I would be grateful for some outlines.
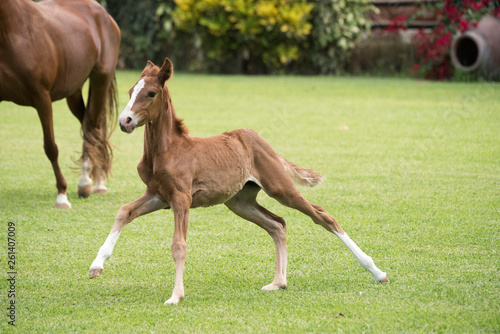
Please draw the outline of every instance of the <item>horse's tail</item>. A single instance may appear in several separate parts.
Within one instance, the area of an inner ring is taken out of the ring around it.
[[[104,107],[99,114],[95,116],[94,123],[91,118],[94,118],[87,114],[82,125],[84,143],[82,161],[84,161],[88,158],[92,164],[92,168],[90,174],[90,178],[94,180],[100,177],[106,178],[110,175],[113,157],[112,148],[110,141],[110,137],[116,126],[117,105],[116,82],[116,78],[113,74],[113,77],[106,93]],[[92,85],[89,86],[88,105],[89,107],[92,96],[96,92],[92,92]],[[90,111],[91,113],[96,111]]]
[[[293,181],[298,185],[302,186],[313,187],[319,184],[324,180],[323,176],[313,170],[301,167],[291,162],[280,156],[280,159]]]

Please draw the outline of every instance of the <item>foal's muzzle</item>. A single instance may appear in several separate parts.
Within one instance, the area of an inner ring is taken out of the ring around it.
[[[121,116],[118,121],[119,123],[120,129],[124,132],[128,133],[132,133],[137,125],[135,121],[134,123],[132,117],[128,116]]]

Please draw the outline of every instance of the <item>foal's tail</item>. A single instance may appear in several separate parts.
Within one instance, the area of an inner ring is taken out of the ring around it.
[[[302,186],[313,187],[319,184],[324,180],[323,176],[313,170],[301,167],[291,162],[280,156],[279,157],[285,168],[294,182],[298,185]]]

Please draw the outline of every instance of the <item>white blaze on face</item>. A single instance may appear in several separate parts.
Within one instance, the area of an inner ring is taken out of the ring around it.
[[[138,82],[135,86],[130,99],[124,110],[122,112],[119,117],[119,124],[124,125],[129,125],[125,123],[127,122],[126,121],[129,116],[132,120],[131,126],[132,124],[134,128],[137,124],[138,124],[140,120],[135,118],[134,111],[131,110],[133,106],[140,91],[144,88],[145,84],[144,78],[138,81]]]

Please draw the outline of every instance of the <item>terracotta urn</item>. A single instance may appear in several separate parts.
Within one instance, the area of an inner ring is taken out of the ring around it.
[[[456,69],[468,72],[478,72],[484,79],[492,81],[500,81],[500,19],[490,16],[486,16],[481,19],[476,28],[467,31],[457,36],[452,43],[451,52],[451,60]]]

